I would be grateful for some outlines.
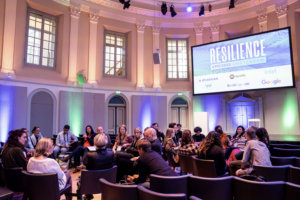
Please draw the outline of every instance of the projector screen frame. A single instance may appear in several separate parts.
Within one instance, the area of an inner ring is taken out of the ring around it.
[[[295,88],[295,82],[294,65],[293,52],[292,45],[291,32],[291,28],[289,25],[288,27],[282,28],[277,29],[263,32],[253,34],[245,36],[238,37],[214,42],[206,43],[204,44],[191,46],[192,67],[192,82],[193,92],[193,96],[206,95],[211,95],[229,93],[241,92],[254,91],[265,90],[282,89]],[[226,41],[234,40],[247,37],[252,36],[263,34],[270,32],[274,32],[282,30],[284,30],[287,29],[289,33],[289,37],[290,51],[291,52],[290,55],[292,71],[292,79],[293,85],[291,86],[278,87],[270,88],[251,89],[245,90],[237,90],[231,91],[217,92],[207,93],[195,94],[194,81],[194,71],[193,52],[193,48],[201,46],[204,46],[216,43],[218,43]]]

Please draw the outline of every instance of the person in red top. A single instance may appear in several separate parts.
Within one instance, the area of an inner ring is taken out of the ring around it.
[[[86,129],[86,134],[83,135],[82,146],[78,146],[71,154],[63,159],[61,160],[64,162],[66,162],[74,156],[74,160],[75,170],[74,169],[73,173],[79,172],[81,170],[76,167],[80,165],[80,156],[84,156],[85,148],[87,147],[94,146],[94,136],[95,138],[96,134],[93,129],[90,125],[87,125],[85,131]]]

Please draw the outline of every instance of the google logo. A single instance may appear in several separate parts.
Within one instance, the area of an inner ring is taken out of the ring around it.
[[[264,84],[272,84],[276,85],[277,83],[281,83],[281,80],[277,79],[276,80],[270,81],[262,80],[261,83]]]

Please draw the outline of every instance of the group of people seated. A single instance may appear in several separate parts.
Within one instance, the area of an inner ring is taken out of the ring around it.
[[[157,123],[153,123],[150,127],[148,127],[143,130],[139,127],[135,128],[133,136],[128,133],[125,125],[120,126],[114,143],[111,148],[111,140],[109,135],[104,132],[101,126],[97,127],[97,134],[90,125],[86,126],[81,145],[77,146],[71,153],[63,157],[59,161],[58,154],[63,155],[68,151],[71,146],[78,142],[78,138],[70,131],[70,126],[65,125],[62,132],[57,134],[56,142],[54,145],[52,139],[43,137],[39,127],[34,127],[31,136],[28,135],[28,130],[25,128],[10,131],[8,138],[3,147],[2,154],[2,163],[5,168],[21,167],[31,173],[57,173],[59,184],[59,190],[63,189],[71,180],[70,174],[66,169],[62,169],[57,160],[61,163],[67,162],[74,157],[75,173],[82,169],[95,170],[101,170],[110,168],[117,164],[117,183],[123,180],[140,184],[146,187],[150,187],[148,176],[152,174],[164,176],[179,176],[168,164],[166,154],[171,154],[173,159],[176,163],[180,162],[178,155],[190,155],[196,156],[200,159],[214,160],[216,170],[218,177],[228,172],[232,175],[241,176],[252,172],[254,164],[270,166],[270,153],[268,149],[269,141],[269,135],[265,128],[257,128],[253,126],[246,130],[241,126],[237,127],[235,134],[231,137],[224,132],[221,126],[216,126],[214,131],[209,132],[206,137],[199,126],[194,128],[194,135],[188,130],[181,131],[181,124],[171,123],[165,134],[161,131]],[[90,199],[93,198],[92,193],[84,198]],[[82,165],[80,162],[80,157],[82,157]],[[93,151],[92,145],[96,147]],[[80,187],[80,180],[77,185]]]

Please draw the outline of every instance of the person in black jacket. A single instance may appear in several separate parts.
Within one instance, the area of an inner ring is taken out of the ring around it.
[[[195,135],[192,136],[195,143],[196,142],[201,142],[205,137],[205,135],[200,133],[202,132],[202,130],[200,126],[199,128],[198,126],[194,128]]]
[[[95,138],[96,134],[93,129],[90,125],[87,125],[85,131],[86,129],[86,134],[83,135],[84,140],[80,141],[82,142],[82,146],[78,146],[70,155],[62,159],[63,162],[66,162],[74,156],[74,160],[75,170],[72,172],[75,173],[81,171],[76,167],[80,165],[80,156],[85,156],[85,148],[87,147],[94,146],[94,136]]]
[[[229,171],[229,168],[227,164],[226,166],[225,156],[222,147],[222,142],[218,132],[212,131],[211,131],[201,143],[199,147],[198,153],[198,157],[201,159],[214,160],[217,176],[225,175],[224,174]]]
[[[130,182],[134,182],[138,184],[142,184],[145,187],[150,188],[150,184],[149,182],[145,183],[147,181],[148,177],[150,174],[154,174],[162,176],[179,176],[172,169],[163,159],[159,154],[151,149],[151,145],[149,141],[145,139],[141,139],[143,140],[138,141],[137,145],[139,154],[140,156],[138,160],[137,158],[137,163],[139,170],[139,177],[137,178],[133,178],[132,176],[128,176],[127,180]]]
[[[26,151],[24,146],[27,139],[27,135],[23,129],[16,129],[18,130],[13,130],[9,132],[9,136],[6,143],[5,144],[2,153],[2,161],[4,168],[10,168],[21,167],[25,170],[27,170],[27,161],[25,155],[26,155]]]

